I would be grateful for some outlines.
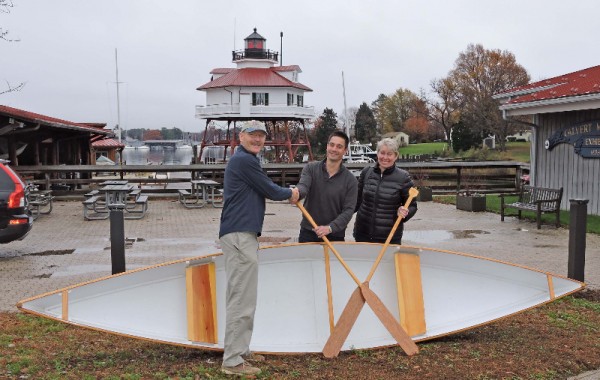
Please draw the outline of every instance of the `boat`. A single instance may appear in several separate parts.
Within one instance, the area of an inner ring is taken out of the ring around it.
[[[307,353],[323,351],[348,301],[357,288],[355,277],[362,279],[371,278],[367,287],[377,296],[414,342],[425,341],[481,326],[549,302],[582,289],[583,283],[554,274],[513,264],[463,253],[423,247],[347,242],[334,242],[330,247],[316,243],[300,243],[263,247],[259,250],[259,292],[251,350],[265,353]],[[211,350],[223,350],[226,282],[222,252],[181,260],[130,271],[71,286],[21,301],[16,305],[21,311],[79,326],[145,340]],[[365,306],[361,310],[340,350],[364,349],[391,346],[398,344],[373,308]],[[368,275],[374,264],[377,269],[372,276]]]
[[[349,144],[347,154],[343,156],[344,162],[363,162],[372,163],[376,162],[377,158],[377,152],[371,149],[371,144],[361,144],[360,142],[354,141]]]

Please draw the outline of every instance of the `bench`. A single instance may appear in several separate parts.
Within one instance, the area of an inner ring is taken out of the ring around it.
[[[97,209],[97,204],[102,197],[95,195],[89,197],[82,201],[83,207],[83,215],[85,220],[97,220],[106,219],[109,217],[109,213],[106,211],[100,213]]]
[[[131,209],[126,208],[127,214],[123,217],[126,219],[140,219],[144,217],[147,211],[148,207],[148,195],[139,195],[135,201],[135,207]]]
[[[179,193],[178,198],[179,202],[186,208],[200,208],[204,207],[205,203],[202,196],[198,194],[193,194],[189,191],[185,189],[179,189],[178,192]]]
[[[141,193],[141,189],[137,188],[136,188],[132,190],[127,194],[126,204],[125,208],[128,209],[132,209],[136,207],[136,202],[139,197],[140,197]]]
[[[51,195],[51,191],[37,191],[29,192],[27,196],[28,202],[28,208],[32,215],[35,221],[41,214],[49,214],[52,210],[53,206],[53,202],[54,196]]]
[[[560,225],[560,206],[563,192],[563,188],[556,189],[537,187],[526,185],[522,187],[517,201],[512,203],[505,203],[504,194],[500,194],[501,202],[500,206],[501,212],[501,221],[504,221],[505,213],[505,209],[511,208],[518,210],[518,217],[520,220],[522,211],[532,211],[536,213],[537,228],[541,229],[541,215],[544,213],[556,213],[555,225],[558,229]]]

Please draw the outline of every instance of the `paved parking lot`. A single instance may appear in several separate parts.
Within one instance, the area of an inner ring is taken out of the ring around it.
[[[22,299],[67,286],[111,274],[109,220],[84,221],[81,201],[58,201],[50,215],[42,215],[35,223],[32,232],[24,240],[0,246],[0,311],[17,311],[15,304]],[[468,253],[515,263],[567,276],[569,230],[545,225],[538,231],[534,223],[508,218],[502,223],[499,215],[488,213],[473,213],[458,211],[452,206],[429,202],[419,204],[419,212],[406,226],[404,244],[424,246]],[[125,234],[127,239],[126,258],[127,270],[154,264],[218,251],[217,236],[221,210],[209,206],[199,209],[186,209],[175,200],[151,198],[147,215],[142,220],[125,220]],[[263,233],[265,244],[296,241],[301,215],[298,209],[286,203],[268,202]],[[585,280],[589,287],[600,289],[600,236],[588,234],[587,240]],[[346,240],[352,240],[351,231],[354,221],[350,222]]]

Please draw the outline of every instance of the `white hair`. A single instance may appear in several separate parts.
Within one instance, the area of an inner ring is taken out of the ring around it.
[[[398,153],[399,145],[396,139],[388,138],[384,138],[377,143],[377,152],[379,152],[382,147],[385,146],[390,150],[396,152],[397,155]]]

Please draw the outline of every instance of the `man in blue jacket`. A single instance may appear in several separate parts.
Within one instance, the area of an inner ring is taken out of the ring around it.
[[[222,372],[231,375],[255,375],[261,372],[259,368],[249,365],[246,360],[265,360],[259,355],[253,355],[249,349],[253,328],[253,324],[257,298],[258,270],[258,238],[261,234],[265,212],[265,198],[278,201],[289,199],[293,204],[299,200],[298,190],[281,187],[272,182],[263,171],[257,156],[263,148],[267,133],[265,126],[257,122],[248,122],[242,128],[240,134],[240,146],[228,162],[224,176],[224,205],[221,216],[219,236],[224,257],[227,283],[226,300],[226,323]]]

